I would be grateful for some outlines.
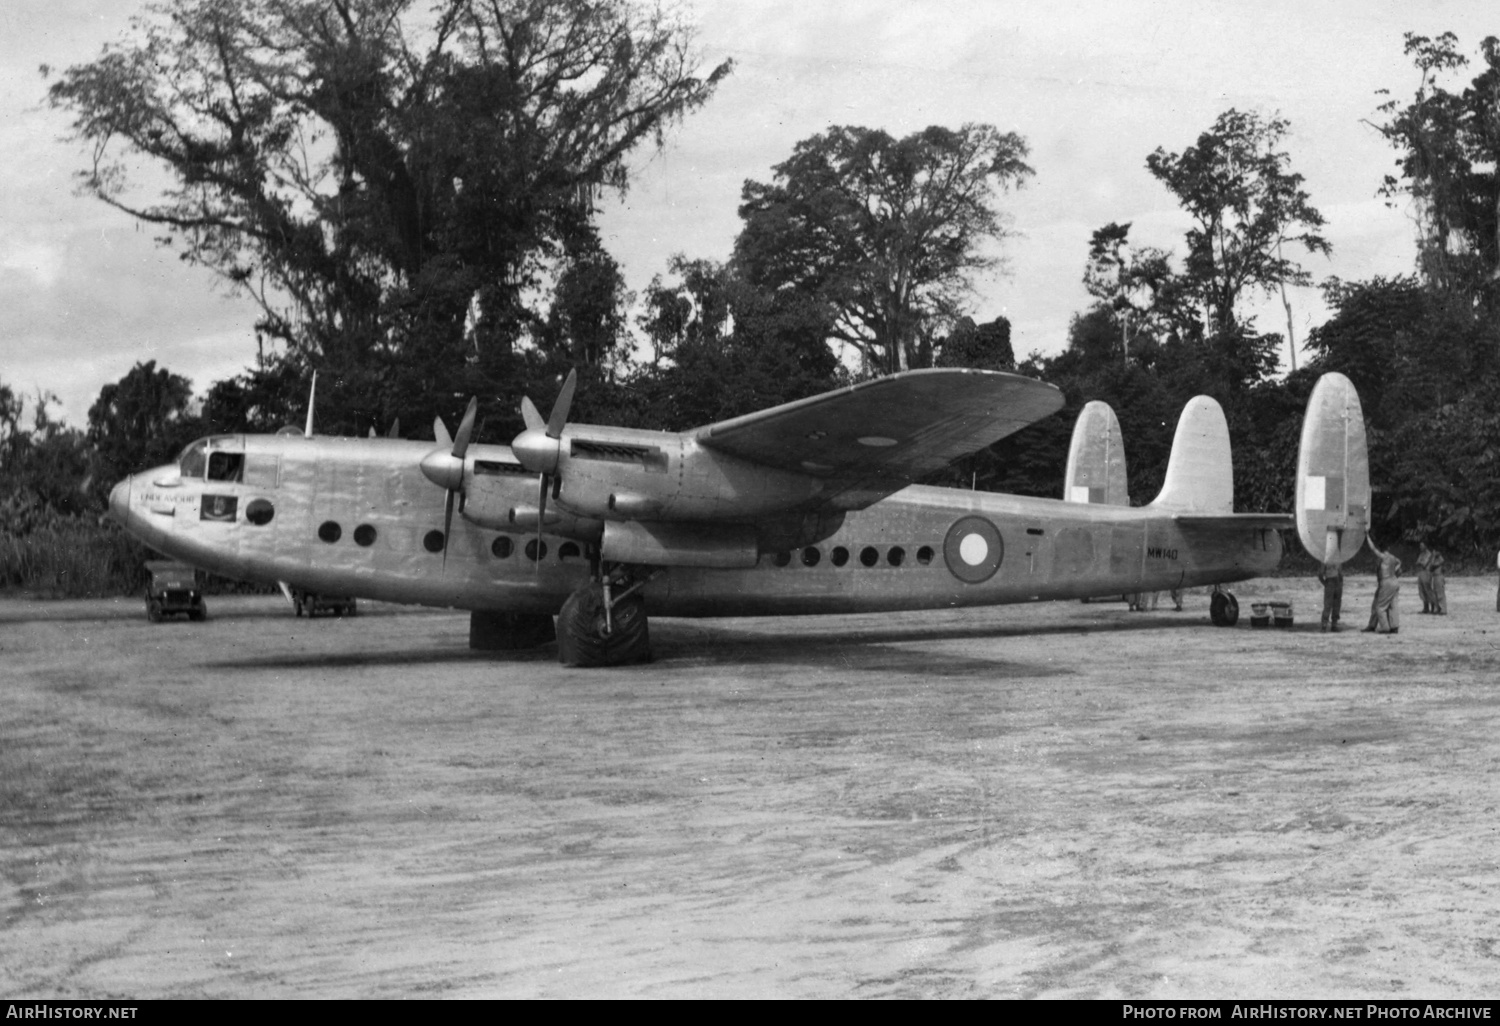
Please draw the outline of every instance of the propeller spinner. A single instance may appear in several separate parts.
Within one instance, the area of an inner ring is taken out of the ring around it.
[[[513,440],[511,448],[518,462],[527,470],[541,475],[538,504],[537,543],[538,566],[541,549],[541,535],[545,517],[547,499],[557,473],[562,448],[561,437],[577,386],[577,373],[575,369],[570,371],[555,402],[549,418],[544,421],[529,397],[522,397],[521,410],[527,428]]]
[[[478,402],[475,396],[470,400],[456,436],[452,440],[452,452],[444,451],[449,441],[446,428],[439,419],[434,422],[434,433],[441,446],[427,454],[420,463],[421,470],[430,481],[446,490],[443,538],[443,557],[445,565],[451,525],[455,494],[462,494],[464,485],[465,456],[472,434],[477,413]]]

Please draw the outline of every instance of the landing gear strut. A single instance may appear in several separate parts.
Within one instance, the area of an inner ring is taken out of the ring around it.
[[[660,570],[637,580],[618,567],[581,586],[567,599],[558,616],[557,629],[560,662],[564,665],[583,667],[610,666],[652,661],[647,616],[641,590]]]

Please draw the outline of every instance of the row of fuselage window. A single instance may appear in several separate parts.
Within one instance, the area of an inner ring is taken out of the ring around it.
[[[334,521],[326,521],[319,526],[317,533],[320,540],[330,545],[341,540],[343,533],[341,525]],[[377,538],[377,530],[372,524],[361,524],[355,528],[352,534],[354,542],[361,547],[371,547]],[[516,550],[517,544],[510,536],[500,535],[491,544],[491,553],[497,558],[509,558]],[[434,529],[427,531],[422,540],[424,549],[433,554],[439,554],[443,552],[445,542],[444,531]],[[534,561],[546,558],[549,550],[546,542],[533,537],[525,543],[523,550],[528,558]],[[576,542],[566,541],[558,548],[558,560],[583,557],[582,549]]]
[[[799,550],[778,552],[770,559],[773,566],[783,569],[798,563],[807,567],[815,567],[823,561],[823,551],[814,545]],[[377,529],[371,524],[359,524],[352,532],[353,542],[362,547],[372,547],[377,537]],[[517,549],[516,543],[510,536],[500,535],[490,545],[492,555],[499,559],[509,558]],[[330,520],[321,524],[317,532],[319,539],[328,544],[338,543],[343,535],[343,529],[339,523]],[[521,547],[527,558],[536,561],[547,558],[548,547],[545,541],[533,537]],[[872,568],[882,564],[881,551],[872,545],[859,549],[857,562],[863,567]],[[423,548],[437,555],[443,551],[445,538],[443,531],[432,529],[423,536]],[[844,567],[850,563],[852,551],[844,546],[835,546],[828,553],[828,560],[834,567]],[[884,561],[887,566],[898,567],[907,562],[907,552],[903,546],[891,546],[885,552]],[[566,541],[558,548],[559,561],[582,557],[582,550],[576,542]],[[915,563],[921,566],[930,565],[936,555],[932,546],[922,546],[916,550]]]

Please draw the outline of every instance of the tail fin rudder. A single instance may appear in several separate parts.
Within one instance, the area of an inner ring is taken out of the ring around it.
[[[1341,564],[1358,553],[1364,542],[1368,525],[1370,494],[1365,426],[1358,394],[1351,382],[1343,375],[1332,371],[1319,378],[1308,401],[1300,439],[1296,483],[1296,525],[1304,549],[1319,562]]]
[[[1086,404],[1075,423],[1066,467],[1063,499],[1071,502],[1129,506],[1124,447],[1118,420],[1109,404],[1095,400]]]
[[[1231,514],[1234,506],[1232,458],[1227,424],[1221,406],[1211,397],[1200,395],[1189,401],[1180,416],[1162,489],[1151,506],[1175,512],[1209,515]]]

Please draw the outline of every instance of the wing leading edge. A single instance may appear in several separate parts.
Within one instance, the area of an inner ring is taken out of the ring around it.
[[[697,429],[690,433],[702,446],[771,467],[816,477],[826,481],[821,499],[842,509],[859,509],[1057,411],[1064,403],[1062,392],[1052,385],[1011,373],[961,369],[925,369],[882,378]]]

